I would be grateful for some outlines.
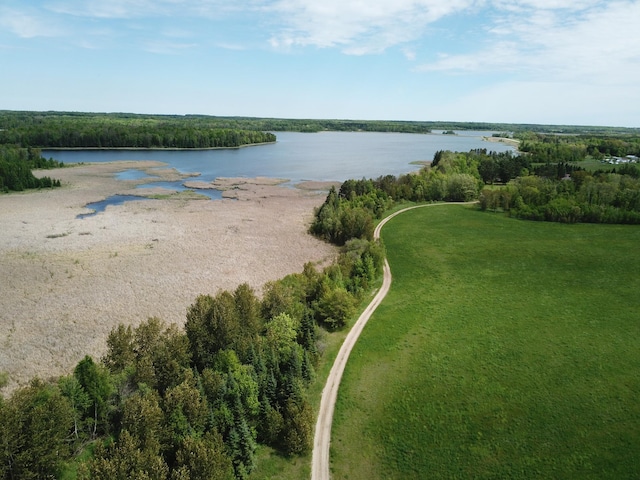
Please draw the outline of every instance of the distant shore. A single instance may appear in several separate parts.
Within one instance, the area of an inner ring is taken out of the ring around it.
[[[521,141],[516,139],[503,137],[498,137],[486,136],[488,137],[483,137],[483,140],[488,142],[497,143],[503,143],[507,145],[515,147],[517,149]]]
[[[324,201],[326,184],[313,184],[310,189],[284,187],[272,179],[219,179],[219,186],[226,185],[234,199],[211,200],[199,195],[174,194],[168,189],[144,189],[144,195],[156,195],[162,199],[144,199],[107,207],[104,212],[81,219],[76,215],[89,212],[85,205],[118,194],[142,194],[134,187],[145,180],[116,180],[116,173],[133,168],[146,170],[166,180],[186,179],[184,175],[157,161],[124,161],[108,163],[79,164],[73,167],[33,172],[62,180],[61,188],[0,195],[0,261],[3,277],[0,287],[0,371],[9,373],[9,386],[2,391],[5,395],[36,376],[44,379],[69,373],[87,353],[98,360],[105,352],[107,334],[118,324],[136,325],[154,315],[167,322],[182,324],[188,308],[199,294],[215,294],[220,290],[232,290],[245,281],[260,294],[264,283],[301,270],[306,262],[327,263],[335,257],[335,248],[307,234],[314,209]]]
[[[39,147],[41,150],[48,151],[98,151],[102,150],[107,151],[193,151],[216,150],[238,149],[247,147],[251,147],[274,144],[278,141],[274,142],[267,142],[253,143],[236,146],[222,147],[185,148],[171,147]]]

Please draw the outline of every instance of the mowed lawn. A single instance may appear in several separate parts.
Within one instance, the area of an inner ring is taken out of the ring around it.
[[[394,279],[390,293],[370,320],[350,358],[340,390],[332,434],[332,470],[334,479],[451,479],[458,478],[533,479],[640,479],[640,226],[572,225],[522,221],[464,206],[435,205],[402,213],[385,226],[382,233]]]

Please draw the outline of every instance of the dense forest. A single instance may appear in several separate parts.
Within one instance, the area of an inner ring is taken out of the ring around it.
[[[38,178],[33,175],[32,169],[44,169],[57,168],[63,166],[61,162],[58,162],[52,159],[46,160],[42,157],[39,149],[33,148],[20,148],[12,146],[6,146],[0,145],[0,191],[5,193],[11,191],[21,191],[27,189],[60,187],[60,181],[46,176]]]
[[[435,153],[433,161],[418,172],[399,176],[383,176],[376,179],[346,180],[338,191],[332,189],[321,207],[317,208],[310,232],[340,246],[351,237],[372,239],[374,224],[395,202],[453,201],[458,202],[479,200],[480,209],[504,212],[516,218],[564,222],[625,223],[640,224],[640,165],[625,157],[625,163],[618,165],[601,164],[601,168],[591,171],[585,170],[580,164],[588,158],[606,159],[609,155],[621,156],[634,155],[640,143],[640,137],[612,138],[568,136],[559,143],[552,142],[557,136],[540,136],[538,141],[530,141],[527,147],[528,151],[515,154],[510,152],[496,153],[481,149],[464,152],[439,151]],[[548,144],[558,146],[556,156],[544,153]],[[597,143],[599,152],[595,158]]]
[[[269,445],[288,456],[306,453],[311,449],[315,417],[307,397],[307,387],[313,379],[322,348],[320,331],[344,328],[382,268],[384,253],[379,243],[353,239],[346,243],[336,263],[319,272],[309,263],[302,272],[265,285],[261,300],[247,284],[214,295],[200,295],[188,310],[184,330],[153,317],[135,328],[120,326],[109,333],[107,353],[99,362],[88,356],[79,362],[71,375],[45,381],[36,379],[0,402],[0,479],[33,479],[74,474],[81,478],[113,480],[136,479],[246,478],[254,468],[257,443]]]
[[[139,140],[144,143],[148,141],[144,132],[145,127],[153,134],[152,129],[169,126],[188,135],[189,131],[224,130],[234,130],[260,132],[294,131],[301,132],[342,131],[400,132],[405,133],[429,133],[433,130],[453,131],[458,130],[472,130],[522,133],[529,132],[564,134],[614,135],[640,134],[640,129],[617,127],[541,125],[495,123],[483,122],[451,122],[417,121],[313,119],[290,119],[196,115],[147,115],[124,113],[41,112],[0,111],[0,132],[24,129],[32,129],[37,130],[45,126],[56,129],[66,125],[93,125],[97,128],[116,127],[123,124],[138,129],[142,136]]]
[[[253,144],[275,142],[276,138],[273,133],[235,128],[223,128],[195,122],[187,122],[172,118],[162,119],[146,116],[90,115],[41,114],[31,113],[0,114],[0,144],[12,144],[24,147],[55,148],[217,148],[231,148]]]
[[[529,153],[528,157],[532,163],[559,162],[578,162],[590,157],[597,159],[602,159],[608,157],[624,157],[628,155],[640,156],[640,135],[619,135],[615,136],[586,134],[576,135],[553,135],[529,132],[521,132],[515,135],[520,141],[518,149],[522,152]]]

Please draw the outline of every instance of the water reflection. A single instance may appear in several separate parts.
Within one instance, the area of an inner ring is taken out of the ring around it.
[[[198,194],[206,196],[213,200],[217,200],[222,199],[222,192],[214,189],[192,189],[188,188],[183,185],[183,179],[178,181],[163,181],[147,183],[136,186],[137,189],[160,188],[166,189],[177,192],[181,192],[187,190],[191,190]]]
[[[75,217],[81,219],[88,217],[93,216],[101,212],[104,212],[107,206],[114,205],[121,205],[129,201],[134,201],[151,200],[145,197],[132,195],[113,195],[103,200],[96,202],[88,203],[85,207],[93,210],[92,212],[80,214]]]

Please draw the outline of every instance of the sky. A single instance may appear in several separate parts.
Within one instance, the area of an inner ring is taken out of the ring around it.
[[[640,1],[573,0],[0,0],[0,109],[167,114],[203,114],[225,116],[378,120],[460,121],[640,127]]]

